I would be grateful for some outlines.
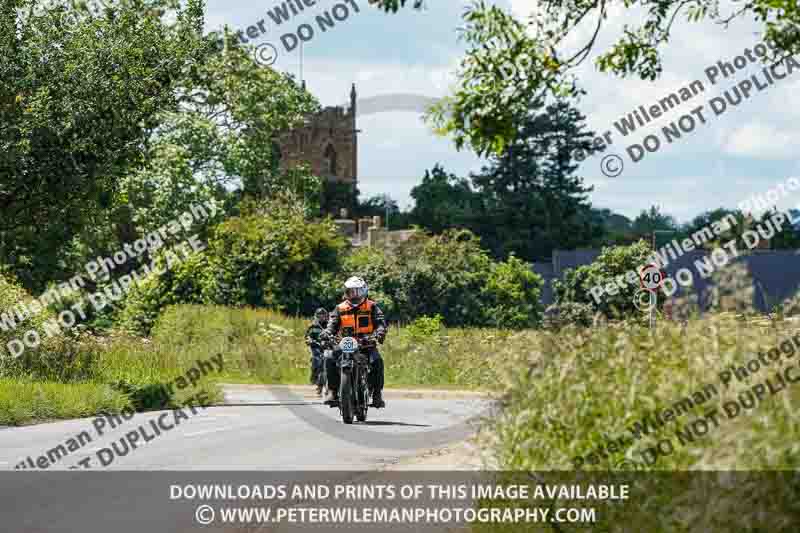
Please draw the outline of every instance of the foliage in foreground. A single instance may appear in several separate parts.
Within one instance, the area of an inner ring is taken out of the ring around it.
[[[673,532],[706,531],[794,531],[800,507],[800,487],[792,475],[800,466],[800,417],[797,413],[800,386],[800,295],[784,302],[779,313],[767,317],[748,314],[752,285],[738,268],[723,271],[711,296],[713,311],[698,319],[696,301],[678,302],[680,322],[661,319],[654,333],[633,319],[592,329],[569,326],[557,331],[540,331],[528,338],[528,349],[508,347],[508,352],[496,354],[507,361],[499,378],[503,409],[481,432],[491,466],[502,471],[524,472],[524,483],[627,483],[633,488],[631,502],[584,502],[597,510],[598,522],[592,525],[592,531],[612,532],[635,531]],[[527,524],[512,531],[581,531],[580,525]],[[511,506],[563,507],[567,501],[510,502]],[[488,525],[475,530],[496,532],[513,530]]]
[[[456,74],[458,85],[453,94],[435,105],[431,115],[437,129],[452,136],[458,148],[467,145],[481,155],[491,152],[500,153],[517,137],[520,116],[524,113],[525,103],[534,98],[573,96],[583,92],[576,79],[578,66],[594,55],[597,69],[622,77],[635,76],[643,80],[656,81],[662,74],[662,55],[679,20],[684,24],[709,21],[726,26],[735,19],[752,17],[759,26],[761,39],[770,44],[761,54],[764,64],[770,64],[800,51],[800,9],[793,0],[753,0],[733,10],[721,9],[717,2],[702,0],[690,3],[678,0],[602,1],[576,2],[565,0],[545,0],[530,4],[530,14],[525,21],[519,20],[504,7],[485,0],[472,0],[464,13],[460,35],[468,48]],[[598,37],[611,12],[622,12],[624,18],[636,21],[621,28],[610,46],[598,54]],[[376,0],[377,5],[391,13],[406,5],[422,10],[426,2],[419,0]],[[585,32],[585,21],[590,21],[595,31]],[[625,14],[626,10],[638,11]]]
[[[614,324],[593,330],[572,328],[556,333],[543,332],[529,339],[534,341],[528,350],[506,353],[509,363],[505,368],[502,388],[507,409],[497,421],[493,445],[500,465],[504,468],[530,470],[571,468],[574,457],[585,457],[584,468],[619,469],[636,462],[647,464],[641,453],[659,439],[670,437],[677,444],[675,432],[716,407],[720,413],[720,427],[687,446],[675,446],[676,452],[660,459],[651,468],[674,470],[701,469],[774,469],[797,468],[800,463],[800,448],[797,444],[800,425],[795,406],[800,399],[800,387],[790,387],[774,396],[768,395],[751,411],[728,422],[721,406],[741,391],[774,376],[777,367],[764,368],[744,383],[732,378],[728,388],[721,384],[719,374],[734,364],[741,366],[754,357],[794,338],[799,339],[796,320],[750,322],[726,313],[690,321],[684,326],[663,320],[654,336],[647,328],[628,323]],[[607,439],[631,435],[629,428],[648,413],[668,408],[711,383],[719,393],[646,437],[634,441],[631,449],[608,458],[587,456]],[[797,365],[800,356],[795,355],[780,366]],[[800,345],[793,348],[800,354]]]

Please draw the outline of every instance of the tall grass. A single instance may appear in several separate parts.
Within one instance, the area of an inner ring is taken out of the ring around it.
[[[545,508],[592,507],[598,512],[596,524],[477,524],[472,530],[483,532],[560,532],[569,531],[683,533],[694,531],[796,532],[800,511],[800,489],[795,472],[800,468],[800,382],[781,385],[775,372],[800,380],[800,322],[790,316],[797,302],[789,302],[780,313],[769,317],[751,315],[739,297],[729,300],[723,290],[712,295],[719,311],[700,317],[692,311],[692,302],[683,302],[676,313],[680,322],[660,321],[653,332],[636,320],[590,328],[566,328],[558,332],[544,331],[507,339],[498,355],[508,360],[500,373],[499,389],[503,410],[486,424],[480,436],[491,466],[502,471],[498,479],[529,484],[627,484],[632,488],[630,502],[542,500],[506,502],[480,501],[477,505]],[[779,359],[742,378],[731,377],[726,387],[721,374],[764,354],[777,348]],[[665,417],[663,426],[635,430],[635,424],[669,408],[673,414]],[[769,379],[774,389],[764,386],[762,397],[744,407],[741,400]],[[730,418],[725,409],[738,401],[740,412]],[[685,397],[694,400],[685,411],[676,407]],[[717,394],[694,395],[712,385]]]
[[[22,380],[0,379],[0,425],[21,425],[33,422],[52,419],[89,417],[101,412],[118,413],[131,406],[131,400],[124,393],[109,386],[92,383],[71,384],[53,383],[44,383]]]
[[[602,328],[541,333],[528,337],[529,347],[514,350],[512,342],[504,346],[510,362],[500,375],[504,410],[492,423],[485,440],[500,468],[512,470],[557,470],[574,468],[576,457],[584,457],[582,469],[616,470],[638,468],[663,470],[794,469],[800,467],[800,414],[800,383],[773,394],[767,393],[753,409],[742,409],[742,414],[729,420],[722,406],[769,377],[774,384],[775,370],[800,362],[800,347],[792,341],[794,353],[740,382],[734,377],[726,388],[719,375],[732,365],[741,366],[754,357],[794,338],[800,340],[800,324],[792,320],[745,319],[726,313],[689,320],[685,325],[662,321],[655,332],[635,324],[610,324]],[[586,457],[610,440],[631,436],[631,426],[649,413],[668,408],[711,383],[719,393],[704,402],[694,402],[691,410],[676,417],[620,452]],[[719,427],[709,421],[710,431],[683,446],[675,431],[685,432],[686,425],[714,409],[718,411]],[[674,452],[655,460],[644,450],[667,438],[674,444]]]
[[[225,370],[221,380],[278,384],[305,384],[308,380],[310,353],[304,339],[309,319],[288,317],[268,310],[204,306],[177,306],[167,310],[157,324],[148,349],[174,368],[189,364],[197,358],[205,359],[223,352],[225,360]],[[385,361],[386,386],[448,386],[477,389],[490,387],[496,381],[493,376],[496,359],[491,356],[494,341],[500,333],[490,330],[446,329],[440,326],[433,330],[421,330],[412,326],[390,329],[387,342],[379,348]],[[129,365],[124,354],[108,354],[109,363],[123,373]]]

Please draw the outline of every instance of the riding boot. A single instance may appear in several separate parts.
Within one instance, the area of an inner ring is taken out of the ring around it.
[[[386,404],[382,397],[382,394],[380,390],[373,392],[373,394],[372,398],[373,402],[372,407],[377,408],[385,408]]]
[[[337,392],[333,390],[329,390],[326,396],[325,401],[326,404],[333,404],[338,403],[338,396]]]

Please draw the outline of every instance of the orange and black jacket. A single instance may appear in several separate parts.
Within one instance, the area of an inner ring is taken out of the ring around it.
[[[339,304],[330,315],[327,327],[328,334],[332,336],[337,335],[345,328],[352,328],[356,336],[367,335],[374,333],[379,336],[385,335],[388,328],[384,314],[377,304],[373,300],[365,299],[360,305],[354,306],[346,300]]]

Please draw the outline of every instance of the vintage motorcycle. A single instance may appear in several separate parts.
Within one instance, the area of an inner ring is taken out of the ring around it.
[[[360,422],[366,421],[367,417],[368,407],[371,403],[371,393],[368,386],[368,375],[370,368],[368,355],[362,352],[362,344],[376,341],[374,336],[363,336],[360,342],[351,332],[345,331],[338,345],[341,355],[338,365],[340,371],[339,404],[340,413],[345,424],[352,424],[354,417]]]
[[[328,391],[327,367],[326,360],[333,358],[333,350],[330,348],[325,348],[323,351],[323,356],[321,368],[318,376],[318,380],[317,384],[321,387],[321,395],[323,398],[327,395]]]

